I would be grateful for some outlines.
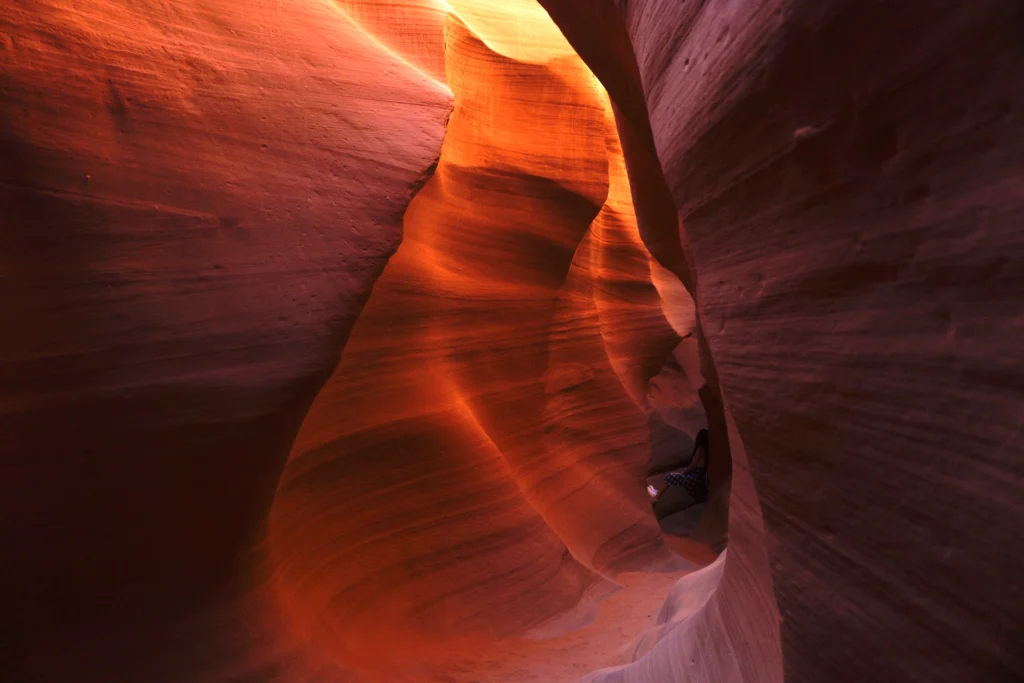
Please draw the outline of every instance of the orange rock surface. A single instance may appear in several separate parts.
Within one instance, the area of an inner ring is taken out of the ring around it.
[[[666,550],[642,484],[648,451],[645,387],[679,340],[663,315],[634,219],[623,160],[606,95],[537,4],[497,3],[483,15],[453,11],[445,25],[447,78],[456,98],[437,169],[406,212],[403,243],[384,271],[347,345],[340,364],[312,406],[298,437],[271,513],[268,542],[286,613],[325,652],[343,662],[371,671],[390,661],[395,641],[403,644],[398,677],[419,660],[454,665],[469,651],[485,651],[504,637],[558,634],[587,618],[590,605],[623,570],[683,568],[686,564]],[[509,43],[508,26],[530,29],[536,43]]]
[[[1024,677],[1020,572],[1022,367],[1020,351],[1024,197],[1024,13],[1014,2],[796,0],[8,0],[0,8],[0,678],[20,683],[600,683],[1004,682]],[[686,538],[665,533],[653,517],[645,477],[676,466],[703,425],[710,427],[712,497]]]
[[[533,2],[393,3],[55,3],[38,1],[4,8],[4,196],[14,218],[4,262],[4,318],[20,324],[4,341],[5,411],[5,534],[12,557],[3,577],[12,592],[5,628],[16,648],[6,670],[20,680],[64,680],[72,668],[85,680],[172,680],[250,675],[293,680],[385,675],[416,678],[421,667],[461,666],[466,676],[523,666],[537,647],[521,637],[552,638],[588,623],[623,570],[677,571],[690,565],[666,548],[642,487],[649,448],[647,381],[658,372],[679,339],[665,317],[634,219],[624,162],[606,94],[539,5]],[[404,238],[353,330],[353,322],[398,238],[404,212]],[[509,663],[457,664],[471,650]],[[387,664],[401,642],[401,666]]]

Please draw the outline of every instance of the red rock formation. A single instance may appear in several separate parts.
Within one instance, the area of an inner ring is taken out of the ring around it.
[[[13,647],[2,671],[18,680],[103,680],[349,680],[352,668],[375,669],[401,641],[404,665],[389,674],[416,676],[415,665],[494,651],[516,666],[539,647],[505,637],[556,634],[592,618],[595,603],[623,570],[683,567],[665,547],[642,488],[648,445],[648,384],[679,340],[665,318],[635,222],[622,156],[606,95],[541,8],[534,3],[239,3],[211,4],[22,2],[4,10],[4,194],[15,223],[5,235],[3,317],[19,326],[4,342],[5,543],[13,558],[2,575],[11,597],[3,629]],[[406,241],[379,283],[337,370],[309,412],[269,518],[269,539],[257,547],[286,452],[320,384],[331,370],[370,286],[398,241],[398,217],[437,154],[450,95],[445,80],[458,95],[438,171],[405,215]]]
[[[379,43],[409,65],[441,83],[446,83],[443,27],[445,14],[452,8],[443,0],[331,0],[343,10],[346,16],[362,29],[373,40]]]
[[[1008,681],[1021,676],[1019,545],[1021,367],[1017,345],[1024,165],[1022,11],[1011,2],[800,0],[543,0],[569,43],[534,0],[11,0],[0,11],[0,498],[0,679],[29,683],[482,681],[568,681],[595,667],[587,681]],[[667,540],[654,523],[642,481],[661,444],[702,421],[706,409],[718,491],[691,542]],[[668,590],[668,575],[629,572],[685,566],[667,546],[705,562],[729,515],[729,550]],[[668,595],[656,624],[640,631],[658,590]],[[618,580],[627,588],[596,608]]]
[[[317,391],[333,367],[353,321],[400,236],[400,219],[422,173],[437,156],[451,99],[447,90],[404,64],[355,27],[329,2],[13,0],[0,6],[0,396],[0,644],[0,678],[6,681],[128,681],[195,680],[204,656],[211,676],[225,629],[207,618],[214,611],[228,624],[241,618],[222,605],[247,586],[247,554],[258,536],[296,431]]]
[[[694,276],[699,315],[735,427],[732,446],[746,451],[765,517],[771,575],[779,604],[786,681],[1005,681],[1022,677],[1019,531],[1021,527],[1021,371],[1016,293],[1023,291],[1021,231],[1024,170],[1022,12],[1014,3],[705,2],[542,0],[573,44],[606,85],[620,110],[623,141],[639,139],[640,163],[630,165],[633,187],[641,185],[654,149],[681,218],[679,238]],[[747,500],[737,482],[722,584],[700,612],[664,636],[643,660],[594,680],[778,680],[749,659],[772,610],[736,593],[760,574],[738,558],[748,526],[741,521]],[[732,647],[702,653],[688,669],[684,652],[701,642],[727,640]],[[710,613],[741,616],[737,630],[715,631]],[[644,120],[647,111],[653,145],[643,144]]]
[[[449,15],[446,31],[447,77],[456,99],[436,172],[406,212],[404,241],[378,282],[336,370],[314,404],[300,432],[271,514],[268,541],[285,613],[327,658],[389,678],[407,675],[423,662],[446,673],[468,655],[506,647],[499,640],[526,634],[558,634],[587,614],[572,613],[606,591],[622,570],[684,567],[664,546],[644,489],[643,472],[648,455],[645,386],[679,340],[663,316],[634,220],[622,157],[605,95],[538,5],[523,3],[525,9],[470,30],[461,13]],[[509,25],[532,28],[533,43],[508,42]],[[388,655],[401,642],[401,660]]]

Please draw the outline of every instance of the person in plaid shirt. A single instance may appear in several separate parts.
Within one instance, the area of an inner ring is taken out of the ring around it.
[[[689,463],[683,470],[671,472],[666,476],[664,482],[665,486],[660,491],[650,485],[648,489],[655,501],[670,487],[676,486],[681,487],[694,499],[695,503],[704,503],[708,501],[709,487],[707,469],[709,449],[708,444],[708,429],[702,429],[697,433],[693,452]]]

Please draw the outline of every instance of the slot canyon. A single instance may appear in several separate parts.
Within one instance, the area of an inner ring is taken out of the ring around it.
[[[1004,0],[2,0],[0,25],[0,683],[1015,683],[1024,679],[1024,2]]]

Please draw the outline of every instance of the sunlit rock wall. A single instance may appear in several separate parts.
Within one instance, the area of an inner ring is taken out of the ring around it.
[[[0,195],[3,199],[0,487],[3,540],[0,678],[22,681],[348,681],[392,676],[421,681],[470,656],[526,662],[535,648],[523,637],[553,637],[589,622],[624,570],[677,570],[690,565],[667,550],[644,493],[651,415],[679,407],[648,385],[693,325],[665,311],[636,222],[613,112],[603,89],[536,2],[237,2],[17,1],[0,8]],[[534,675],[562,677],[559,666]]]
[[[595,683],[693,681],[1011,681],[1022,678],[1021,517],[1021,335],[1024,31],[1020,5],[1010,0],[869,2],[849,0],[543,0],[568,41],[533,0],[8,0],[0,9],[0,680],[31,683],[559,681],[617,662],[586,677]],[[728,551],[672,588],[653,626],[620,651],[623,624],[646,624],[644,612],[578,630],[629,571],[683,568],[652,520],[642,479],[659,455],[654,434],[692,435],[709,413],[713,453],[733,453]]]
[[[420,662],[442,672],[470,652],[485,652],[502,639],[526,635],[555,636],[592,618],[592,602],[608,592],[621,571],[678,569],[687,565],[666,549],[643,488],[649,454],[647,385],[680,341],[665,316],[633,215],[628,181],[609,103],[602,89],[537,3],[455,3],[445,22],[446,79],[456,98],[436,171],[406,212],[403,243],[378,282],[335,371],[307,415],[271,513],[268,544],[284,611],[323,653],[370,676],[407,676]],[[402,659],[389,655],[402,642]]]

